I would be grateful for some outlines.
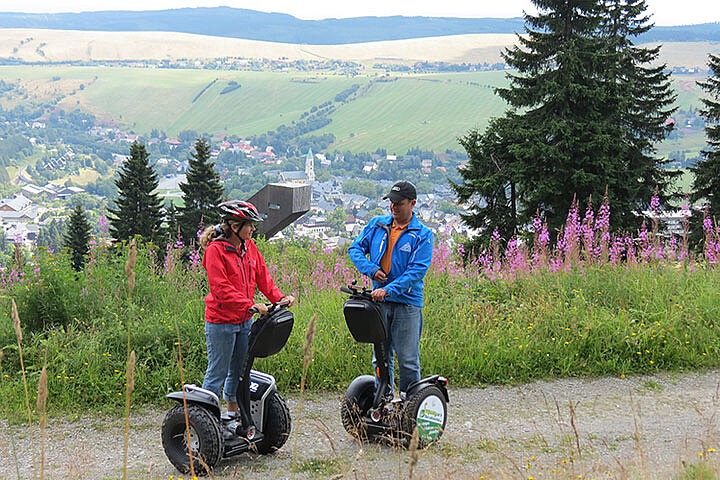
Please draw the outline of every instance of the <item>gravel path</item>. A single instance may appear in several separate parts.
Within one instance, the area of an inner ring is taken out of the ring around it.
[[[720,432],[716,421],[720,400],[720,370],[705,373],[667,374],[627,378],[567,379],[508,387],[451,389],[447,428],[439,444],[416,454],[417,462],[414,466],[409,452],[377,444],[359,444],[343,431],[338,416],[338,394],[310,394],[304,399],[303,420],[298,429],[299,396],[291,395],[288,401],[293,419],[293,435],[278,453],[268,456],[245,454],[221,463],[213,475],[218,479],[342,478],[344,473],[348,479],[405,478],[419,478],[443,479],[570,478],[671,478],[681,472],[683,463],[692,465],[704,460],[720,466]],[[47,432],[45,479],[100,479],[123,478],[124,419],[88,417],[77,421],[50,419]],[[182,477],[165,458],[160,439],[160,426],[165,412],[153,409],[131,416],[128,479],[167,479]],[[17,478],[16,467],[22,478],[33,478],[33,459],[39,460],[39,436],[36,429],[29,436],[27,428],[0,421],[0,478]],[[14,460],[13,439],[18,460]],[[297,470],[294,476],[290,473],[294,464]]]

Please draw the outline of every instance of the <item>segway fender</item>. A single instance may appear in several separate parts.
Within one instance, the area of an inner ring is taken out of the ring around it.
[[[408,388],[408,390],[406,393],[406,398],[409,398],[423,388],[428,385],[434,385],[438,387],[443,394],[446,403],[449,403],[449,397],[447,389],[447,379],[439,375],[431,375],[411,384]]]
[[[369,385],[374,385],[375,381],[375,377],[371,375],[360,375],[354,379],[348,387],[345,395],[351,397],[356,397],[358,396],[367,389]]]
[[[174,400],[180,403],[186,401],[189,403],[197,404],[205,408],[220,418],[220,412],[219,399],[214,393],[191,384],[189,384],[184,386],[184,391],[174,392],[166,395],[166,398]]]

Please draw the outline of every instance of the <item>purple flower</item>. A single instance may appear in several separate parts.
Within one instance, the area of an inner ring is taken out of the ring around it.
[[[105,216],[101,216],[98,221],[98,229],[101,234],[106,235],[109,230],[109,224],[108,220]]]
[[[656,189],[656,194],[651,197],[650,208],[650,210],[654,213],[659,213],[660,207],[660,200],[658,196],[657,195],[657,187]]]

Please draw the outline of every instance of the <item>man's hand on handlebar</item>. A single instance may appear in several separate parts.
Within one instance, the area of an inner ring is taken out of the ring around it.
[[[376,289],[371,292],[371,296],[372,300],[376,302],[383,302],[386,296],[386,292],[383,288],[379,288],[377,289]]]
[[[383,270],[379,269],[380,270],[377,270],[373,276],[373,279],[381,283],[383,283],[387,282],[387,276]]]
[[[282,300],[280,301],[284,303],[287,302],[286,304],[288,307],[293,306],[296,300],[294,296],[290,295],[288,295]]]

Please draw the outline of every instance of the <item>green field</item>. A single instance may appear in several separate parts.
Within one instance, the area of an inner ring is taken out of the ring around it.
[[[388,152],[401,154],[415,146],[431,150],[460,149],[456,139],[474,128],[484,128],[490,118],[502,115],[506,104],[494,93],[494,87],[506,85],[505,72],[487,72],[421,75],[398,75],[390,77],[324,75],[320,73],[236,72],[200,70],[81,67],[0,67],[0,79],[21,82],[31,99],[53,102],[68,110],[78,108],[92,112],[100,118],[120,123],[137,133],[148,134],[154,127],[175,136],[182,130],[190,129],[206,133],[221,133],[247,136],[264,133],[283,124],[289,125],[313,107],[334,99],[337,94],[354,84],[361,85],[358,94],[339,106],[331,115],[332,123],[314,133],[334,133],[336,141],[332,148],[357,152],[385,148]],[[673,78],[678,107],[700,107],[701,89],[694,83],[703,77],[695,75],[678,75]],[[704,143],[703,131],[695,131],[660,145],[658,149],[661,156],[676,150],[698,151]],[[231,80],[242,86],[228,94],[220,94]],[[217,78],[197,99],[199,93]]]
[[[341,105],[332,116],[332,123],[316,133],[335,133],[338,148],[359,151],[373,151],[379,147],[403,154],[411,145],[438,151],[458,147],[456,137],[475,127],[484,127],[489,117],[503,114],[504,103],[494,95],[492,87],[505,83],[503,72],[489,72],[447,75],[401,76],[394,81],[378,82],[372,77],[351,77],[295,73],[219,72],[206,70],[157,70],[128,68],[32,67],[2,67],[0,77],[11,81],[20,79],[27,90],[38,97],[65,94],[59,105],[66,109],[80,108],[92,112],[101,118],[124,124],[137,133],[148,133],[155,127],[172,135],[188,128],[209,133],[224,133],[245,136],[264,133],[282,124],[290,124],[313,107],[334,99],[337,94],[354,84],[360,84],[364,93],[355,100]],[[219,93],[234,79],[242,87],[223,96]],[[194,98],[217,77],[216,82],[193,103]],[[76,88],[84,81],[84,89]]]

